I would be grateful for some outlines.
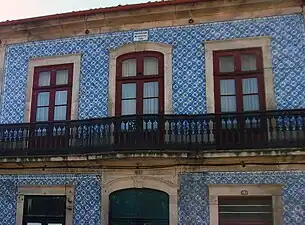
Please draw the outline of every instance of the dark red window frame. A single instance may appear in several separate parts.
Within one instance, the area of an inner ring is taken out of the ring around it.
[[[220,81],[223,79],[230,79],[235,80],[236,96],[236,112],[244,112],[243,97],[245,94],[242,93],[242,79],[247,78],[257,78],[258,82],[259,109],[260,110],[265,110],[266,106],[265,99],[264,76],[263,75],[263,67],[262,48],[249,48],[247,49],[243,49],[225,50],[217,51],[213,52],[214,79],[215,110],[216,114],[221,112],[221,103],[220,98],[221,100],[220,89]],[[242,71],[241,66],[241,54],[256,54],[256,70],[246,71]],[[223,56],[234,56],[234,72],[220,72],[219,63],[219,59]]]
[[[33,86],[32,97],[31,111],[31,115],[30,122],[36,122],[37,107],[37,98],[39,93],[44,92],[50,92],[49,104],[48,121],[50,122],[54,121],[55,98],[56,91],[67,91],[67,104],[66,119],[69,120],[71,115],[71,106],[72,94],[73,72],[73,64],[61,64],[59,65],[55,65],[35,67],[34,70]],[[68,84],[56,85],[56,70],[68,70]],[[50,86],[39,86],[39,74],[42,72],[51,72],[50,81]]]
[[[120,117],[122,108],[122,84],[132,83],[136,83],[136,115],[143,115],[143,102],[144,98],[143,95],[144,83],[149,82],[158,82],[158,88],[159,94],[158,98],[159,106],[159,114],[164,114],[164,56],[162,53],[153,51],[145,51],[143,52],[137,52],[129,53],[122,55],[118,58],[116,63],[117,67],[116,80],[116,96],[115,115]],[[154,75],[144,75],[144,57],[153,57],[157,58],[158,62],[158,74]],[[136,76],[122,77],[122,65],[123,61],[130,59],[136,59]]]

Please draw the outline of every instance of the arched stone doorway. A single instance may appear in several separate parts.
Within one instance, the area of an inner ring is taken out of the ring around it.
[[[109,195],[109,225],[169,225],[169,195],[165,192],[153,189],[145,188],[131,188],[127,189],[124,189],[113,192]]]

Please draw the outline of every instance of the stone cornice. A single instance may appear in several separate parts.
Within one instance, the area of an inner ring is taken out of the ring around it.
[[[269,16],[283,15],[297,13],[302,13],[302,7],[299,0],[235,0],[233,1],[227,0],[221,1],[205,1],[193,3],[188,3],[181,5],[173,5],[150,8],[144,8],[122,11],[102,13],[86,16],[77,16],[59,19],[48,19],[42,21],[3,26],[0,26],[0,40],[8,44],[40,40],[86,35],[85,30],[89,31],[88,35],[108,32],[141,29],[146,29],[158,27],[199,24],[205,22],[221,21],[239,19],[253,18]]]

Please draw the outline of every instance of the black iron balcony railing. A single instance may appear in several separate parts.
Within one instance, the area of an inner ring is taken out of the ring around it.
[[[85,120],[38,123],[10,124],[0,124],[0,155],[5,156],[73,154],[84,153],[101,153],[150,150],[163,151],[201,151],[208,150],[282,148],[305,147],[305,108],[296,110],[268,111],[262,112],[195,115],[148,115],[126,116]]]

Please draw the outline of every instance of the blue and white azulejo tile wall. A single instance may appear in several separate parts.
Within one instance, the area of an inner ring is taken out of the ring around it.
[[[71,184],[75,186],[74,209],[74,225],[99,225],[101,218],[100,211],[101,213],[101,197],[100,178],[94,175],[0,175],[0,225],[16,225],[16,212],[17,190],[18,185],[58,185]]]
[[[180,179],[179,215],[179,225],[209,225],[209,207],[208,184],[280,184],[284,186],[282,192],[284,224],[287,225],[305,225],[305,171],[285,172],[274,172],[219,172],[197,173],[193,173],[181,174]]]
[[[304,17],[300,14],[275,17],[208,23],[199,25],[170,27],[149,29],[149,42],[165,43],[173,45],[173,109],[175,114],[201,114],[206,112],[204,49],[203,43],[207,40],[216,40],[263,36],[272,36],[272,44],[273,65],[276,99],[278,109],[298,108],[305,107],[305,84],[304,57],[305,53],[304,40]],[[29,59],[36,57],[63,55],[77,53],[82,53],[79,105],[79,119],[107,116],[109,61],[109,50],[133,42],[133,31],[108,33],[91,36],[86,36],[18,44],[8,46],[6,54],[4,86],[4,92],[1,110],[1,123],[16,123],[23,122],[26,90],[27,70]]]
[[[282,193],[283,207],[283,213],[285,225],[305,225],[305,171],[287,171],[283,172],[275,171],[273,172],[218,172],[196,173],[185,173],[180,175],[179,218],[179,225],[209,225],[208,184],[279,184],[283,185]],[[99,225],[101,220],[101,192],[100,179],[95,175],[63,175],[0,175],[0,225],[14,225],[16,222],[16,212],[17,190],[18,185],[56,185],[71,184],[75,186],[74,225]]]

